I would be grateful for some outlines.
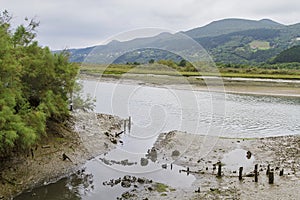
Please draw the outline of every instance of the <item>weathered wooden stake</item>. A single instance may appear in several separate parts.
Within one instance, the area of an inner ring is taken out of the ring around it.
[[[274,182],[274,172],[273,171],[269,171],[269,184],[273,184]]]
[[[280,172],[279,176],[283,176],[284,172],[284,169],[282,169],[281,171],[280,169]]]
[[[239,170],[239,180],[242,180],[242,177],[243,167],[240,167]]]
[[[255,182],[258,182],[258,164],[256,164],[255,167],[254,172],[255,178]]]
[[[269,175],[270,169],[270,165],[268,165],[267,168],[266,175]]]
[[[126,120],[124,120],[124,132],[126,135]]]
[[[128,129],[128,130],[130,134],[131,126],[131,116],[129,116]]]
[[[34,158],[34,153],[32,148],[30,149],[32,158]]]
[[[222,168],[221,162],[218,162],[218,172],[217,176],[220,177],[221,177],[221,166]]]

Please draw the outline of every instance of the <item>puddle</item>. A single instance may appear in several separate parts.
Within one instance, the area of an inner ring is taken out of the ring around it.
[[[239,167],[243,167],[244,171],[244,172],[248,172],[253,171],[254,167],[254,161],[255,159],[253,155],[247,157],[247,151],[243,149],[235,149],[225,154],[221,162],[225,164],[224,168],[231,171],[238,171],[239,169]]]
[[[152,138],[147,140],[141,140],[134,137],[130,137],[128,131],[126,134],[122,134],[120,139],[124,142],[122,144],[118,144],[116,148],[105,154],[99,156],[87,162],[82,169],[70,176],[62,179],[55,183],[39,187],[24,193],[14,199],[17,200],[26,200],[49,199],[53,200],[66,199],[86,199],[90,200],[107,199],[115,199],[125,192],[133,189],[133,185],[130,187],[123,187],[119,184],[114,186],[106,185],[105,182],[108,182],[113,179],[116,180],[128,175],[138,178],[143,178],[168,185],[174,188],[189,188],[196,179],[193,175],[179,172],[185,168],[174,164],[168,163],[160,163],[156,161],[156,159],[147,158],[147,150],[151,148],[156,138]],[[140,189],[144,189],[142,185]]]

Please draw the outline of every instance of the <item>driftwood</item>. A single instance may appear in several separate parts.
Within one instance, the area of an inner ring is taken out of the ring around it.
[[[63,157],[63,161],[68,160],[72,162],[72,161],[64,152],[62,156]]]
[[[123,132],[124,134],[124,131],[122,131],[118,133],[115,133],[115,137],[119,137]]]

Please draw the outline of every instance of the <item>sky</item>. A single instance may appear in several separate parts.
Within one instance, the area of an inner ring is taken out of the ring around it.
[[[41,46],[48,46],[53,50],[69,48],[80,48],[102,44],[110,38],[122,32],[126,32],[134,29],[147,28],[159,28],[175,31],[185,31],[194,28],[203,26],[213,21],[228,18],[240,18],[258,20],[267,18],[286,25],[294,24],[300,22],[300,0],[253,0],[249,1],[235,0],[28,0],[24,1],[16,0],[0,0],[0,11],[8,10],[13,16],[12,24],[15,26],[24,23],[25,17],[32,18],[40,22],[37,39]]]

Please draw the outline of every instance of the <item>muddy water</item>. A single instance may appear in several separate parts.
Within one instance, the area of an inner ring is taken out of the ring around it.
[[[120,116],[124,118],[131,116],[136,130],[136,137],[150,137],[159,133],[174,130],[180,130],[198,134],[221,135],[227,137],[262,137],[297,134],[300,133],[300,98],[290,97],[278,97],[255,95],[242,95],[202,92],[200,91],[177,90],[168,88],[160,88],[136,85],[111,83],[101,83],[97,85],[95,81],[85,81],[85,91],[95,96],[97,100],[96,111]]]
[[[262,96],[239,95],[182,90],[176,90],[168,88],[159,88],[137,85],[110,83],[98,83],[94,81],[84,81],[84,91],[96,97],[96,111],[120,116],[124,118],[131,116],[132,123],[130,127],[126,125],[126,134],[121,137],[123,144],[119,144],[117,148],[86,163],[82,170],[53,184],[42,186],[24,194],[14,199],[115,199],[128,189],[119,185],[112,187],[103,185],[103,182],[118,178],[128,174],[138,177],[143,177],[167,184],[173,187],[189,187],[195,179],[193,175],[188,175],[178,172],[184,168],[174,165],[170,166],[170,161],[166,161],[167,169],[162,169],[162,164],[149,159],[146,165],[141,163],[141,158],[146,158],[147,150],[151,148],[159,133],[174,130],[179,130],[206,135],[212,135],[228,137],[263,137],[296,134],[300,134],[300,98],[290,98]],[[223,161],[230,171],[230,165],[235,166],[238,161],[252,164],[254,158],[236,161],[235,157],[246,154],[244,149],[237,149],[225,155]]]

